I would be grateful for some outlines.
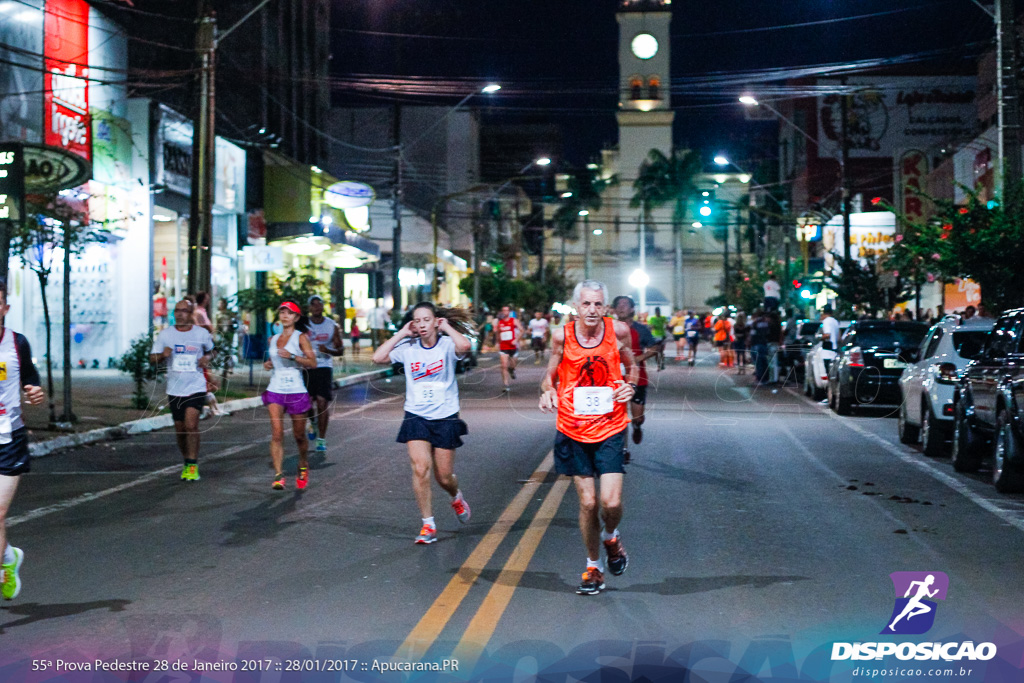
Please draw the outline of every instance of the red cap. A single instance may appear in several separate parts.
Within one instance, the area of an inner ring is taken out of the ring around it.
[[[290,301],[285,301],[279,305],[278,309],[285,308],[289,310],[297,315],[301,315],[301,311],[299,307],[294,303]]]

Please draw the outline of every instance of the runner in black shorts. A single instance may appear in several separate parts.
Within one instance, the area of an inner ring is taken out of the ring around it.
[[[36,406],[45,399],[27,340],[21,335],[2,326],[8,312],[6,284],[0,279],[0,593],[4,600],[11,600],[19,594],[21,587],[19,572],[24,556],[24,551],[7,544],[6,518],[21,476],[29,471],[30,465],[27,431],[22,418],[21,395],[24,390],[24,402]]]
[[[334,357],[343,355],[344,349],[340,326],[333,319],[324,316],[324,300],[318,295],[313,295],[308,298],[309,315],[307,336],[315,353],[317,362],[316,367],[303,370],[304,380],[309,394],[314,403],[309,418],[308,437],[311,442],[315,440],[315,450],[320,453],[327,452],[326,437],[330,414],[330,405],[333,400],[333,371]]]

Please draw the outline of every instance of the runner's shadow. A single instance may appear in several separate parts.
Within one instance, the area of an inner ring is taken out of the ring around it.
[[[756,588],[765,588],[775,584],[809,580],[809,577],[793,576],[730,575],[730,576],[692,577],[667,577],[657,584],[639,584],[609,589],[629,593],[649,593],[668,596],[675,595],[685,595],[708,592],[722,589],[745,586]]]
[[[672,479],[697,484],[703,484],[715,486],[733,491],[740,492],[749,490],[751,484],[740,480],[725,478],[702,472],[675,466],[663,462],[648,460],[638,461],[635,457],[632,463],[626,468],[634,468],[650,472],[662,478]]]
[[[295,511],[301,492],[277,498],[269,498],[250,509],[235,513],[234,518],[223,523],[222,530],[232,535],[221,543],[222,546],[245,546],[275,536],[298,522],[282,522],[281,518]]]
[[[501,570],[493,569],[485,569],[480,574],[480,579],[492,584],[496,583],[503,586],[525,588],[559,593],[572,592],[577,588],[579,582],[573,583],[566,582],[560,574],[553,572],[528,571],[522,572],[509,572],[502,576]]]
[[[46,620],[68,617],[94,610],[106,609],[112,612],[123,612],[132,601],[124,599],[113,599],[79,603],[50,604],[32,603],[26,603],[0,607],[0,613],[10,613],[24,616],[24,618],[0,626],[0,636],[10,628],[23,626]]]

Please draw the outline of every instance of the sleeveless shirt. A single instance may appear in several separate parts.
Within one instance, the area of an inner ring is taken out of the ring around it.
[[[626,403],[613,403],[610,413],[594,415],[576,413],[576,405],[580,396],[575,392],[591,387],[607,387],[613,390],[618,387],[617,380],[623,380],[620,364],[620,353],[613,320],[605,318],[603,334],[600,344],[592,348],[582,347],[576,335],[576,322],[564,327],[565,336],[563,356],[558,368],[558,402],[557,430],[578,442],[595,443],[603,441],[625,429],[628,424]]]

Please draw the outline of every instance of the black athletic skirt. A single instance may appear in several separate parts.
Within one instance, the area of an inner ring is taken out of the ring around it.
[[[431,420],[406,411],[402,424],[396,440],[399,444],[411,441],[426,441],[436,448],[449,449],[455,449],[463,445],[462,437],[468,433],[468,428],[465,422],[460,419],[458,413],[445,418]]]

